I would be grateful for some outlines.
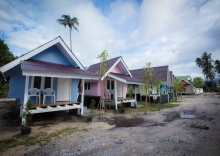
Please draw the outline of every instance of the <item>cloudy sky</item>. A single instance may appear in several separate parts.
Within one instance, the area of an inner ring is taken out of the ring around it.
[[[201,71],[195,64],[196,57],[200,57],[204,51],[212,54],[213,60],[220,59],[220,0],[129,0],[30,0],[0,0],[0,38],[4,39],[15,56],[19,56],[59,36],[69,45],[69,29],[59,24],[56,20],[65,14],[78,18],[79,24],[78,28],[80,32],[72,31],[72,40],[73,52],[85,67],[98,62],[97,57],[103,50],[107,50],[111,58],[122,56],[129,69],[133,69],[142,68],[147,62],[151,62],[153,66],[169,65],[169,69],[173,71],[176,76],[181,75],[202,76]]]

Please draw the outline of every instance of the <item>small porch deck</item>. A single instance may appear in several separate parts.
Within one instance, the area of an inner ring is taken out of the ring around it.
[[[80,102],[72,101],[57,101],[59,102],[52,103],[48,103],[42,104],[42,102],[39,106],[39,104],[34,104],[32,107],[31,113],[34,114],[41,113],[50,112],[59,111],[73,109],[81,109],[82,107]]]

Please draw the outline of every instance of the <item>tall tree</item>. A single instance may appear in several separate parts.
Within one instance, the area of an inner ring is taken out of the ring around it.
[[[197,88],[203,88],[203,79],[200,77],[195,77],[193,80],[193,85]]]
[[[204,75],[206,83],[209,79],[212,83],[215,76],[214,67],[212,64],[213,60],[211,58],[211,53],[209,54],[206,53],[208,52],[204,52],[201,57],[202,58],[196,58],[196,62],[197,66],[201,68],[202,70],[203,75],[204,73]]]
[[[153,74],[153,68],[149,67],[151,66],[151,63],[146,63],[146,67],[145,65],[144,68],[145,71],[142,76],[142,79],[146,94],[145,105],[145,113],[144,111],[145,115],[148,109],[149,110],[148,98],[147,98],[149,94],[149,90],[151,87],[152,80]]]
[[[216,60],[215,63],[215,70],[219,75],[220,77],[220,61],[218,60]]]
[[[181,93],[182,96],[182,93],[183,85],[179,83],[179,81],[180,80],[176,79],[173,84],[175,95],[177,101],[178,97],[178,93],[182,92]]]
[[[72,18],[68,15],[63,15],[62,14],[61,19],[57,19],[57,22],[59,22],[59,24],[66,26],[64,27],[68,26],[69,27],[70,35],[70,47],[72,52],[72,42],[71,39],[72,41],[71,37],[71,33],[72,29],[74,29],[78,31],[77,27],[75,25],[79,26],[77,25],[79,25],[78,20],[76,17]]]
[[[104,102],[104,96],[106,95],[105,91],[106,93],[106,78],[104,78],[102,82],[101,78],[106,74],[107,70],[106,60],[108,59],[109,55],[107,51],[108,50],[104,50],[100,55],[98,55],[97,59],[101,60],[100,61],[100,70],[95,72],[97,73],[96,74],[100,76],[100,80],[99,80],[101,85],[99,85],[100,89],[100,92],[101,96],[100,94],[99,107],[100,108],[99,115],[99,120],[101,117],[101,112],[102,106],[102,102]],[[105,106],[105,103],[104,104]]]
[[[5,40],[0,39],[0,67],[1,67],[8,63],[12,61],[16,58],[13,54],[13,53],[9,51],[9,49],[7,45],[4,41]]]

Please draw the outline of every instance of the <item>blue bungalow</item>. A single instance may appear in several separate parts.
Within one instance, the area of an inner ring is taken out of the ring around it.
[[[31,114],[48,112],[65,110],[78,109],[78,113],[83,115],[84,91],[84,80],[98,80],[98,78],[95,74],[85,70],[83,66],[80,62],[64,42],[60,36],[25,54],[13,61],[0,68],[1,75],[2,75],[6,78],[10,77],[9,81],[9,85],[8,98],[16,98],[18,102],[21,106],[21,116],[28,100],[30,100],[32,104]]]

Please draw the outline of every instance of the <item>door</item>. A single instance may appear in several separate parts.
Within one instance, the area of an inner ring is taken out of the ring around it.
[[[70,87],[71,83],[70,85],[70,79],[62,78],[58,78],[58,86],[57,97],[57,101],[70,101],[70,97],[71,93]]]
[[[123,97],[122,88],[123,90],[122,86],[123,87],[122,83],[118,81],[117,82],[117,96],[119,97]]]
[[[186,87],[186,92],[187,94],[190,93],[190,87]]]

